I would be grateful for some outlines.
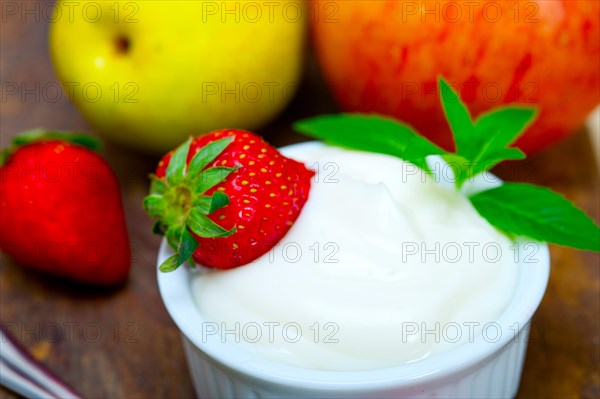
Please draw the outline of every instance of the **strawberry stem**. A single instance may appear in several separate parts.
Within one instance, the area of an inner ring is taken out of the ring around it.
[[[88,134],[55,130],[47,130],[40,128],[35,129],[20,133],[18,135],[14,136],[9,147],[5,148],[0,151],[0,166],[2,166],[8,159],[19,147],[36,142],[41,141],[57,140],[71,143],[85,147],[94,150],[98,150],[100,147],[100,141],[96,138]]]
[[[166,272],[174,270],[182,264],[188,261],[199,245],[191,232],[200,237],[212,238],[225,237],[236,232],[236,227],[226,230],[208,218],[208,215],[229,204],[229,198],[225,193],[216,192],[209,196],[204,194],[209,190],[226,179],[228,175],[240,167],[206,167],[220,155],[235,138],[233,136],[211,142],[197,151],[188,165],[187,160],[192,141],[191,137],[176,149],[167,167],[165,177],[151,176],[150,195],[144,199],[144,208],[150,216],[157,219],[153,231],[165,235],[170,246],[176,253],[160,265],[160,270]]]

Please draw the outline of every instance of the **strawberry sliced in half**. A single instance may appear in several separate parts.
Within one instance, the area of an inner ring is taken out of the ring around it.
[[[258,136],[245,130],[220,130],[188,140],[174,151],[165,155],[151,179],[150,195],[145,198],[144,206],[149,215],[156,218],[154,231],[165,236],[170,246],[176,253],[159,266],[161,271],[172,271],[191,258],[204,266],[222,269],[228,269],[246,264],[261,256],[274,246],[287,232],[299,215],[308,197],[313,171],[307,169],[303,164],[284,156]]]

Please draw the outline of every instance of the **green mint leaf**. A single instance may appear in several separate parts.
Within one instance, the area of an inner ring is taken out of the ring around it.
[[[473,154],[478,150],[475,144],[476,138],[475,127],[468,109],[454,90],[443,78],[439,78],[439,87],[442,106],[447,120],[451,129],[456,147],[456,153],[469,160],[474,159]]]
[[[490,224],[507,233],[527,237],[534,239],[585,250],[600,251],[600,229],[596,223],[572,203],[561,195],[547,188],[520,183],[505,183],[501,186],[469,196],[471,202],[480,215],[486,219]]]
[[[505,148],[497,151],[497,153],[489,154],[485,161],[472,161],[456,154],[447,154],[441,156],[452,170],[455,177],[454,182],[459,190],[466,181],[473,181],[473,178],[479,174],[490,169],[500,162],[507,160],[519,160],[525,158],[525,154],[520,150],[516,148]]]
[[[460,189],[460,185],[456,182],[463,182],[468,180],[470,175],[472,175],[472,171],[474,166],[472,162],[465,158],[459,155],[455,154],[446,154],[441,156],[442,158],[448,165],[452,169],[454,176],[454,182]]]
[[[201,237],[211,238],[220,237],[226,237],[236,232],[236,228],[235,227],[230,230],[226,230],[212,221],[198,209],[195,208],[191,210],[187,223],[187,226],[197,235]]]
[[[511,107],[503,107],[491,111],[480,116],[477,120],[475,129],[479,142],[477,143],[479,150],[473,159],[475,166],[473,173],[476,174],[490,169],[497,164],[505,160],[519,160],[525,158],[525,154],[518,148],[508,148],[525,130],[535,118],[537,113],[535,109],[531,108]]]
[[[183,181],[186,176],[187,168],[187,158],[192,140],[190,136],[183,144],[178,147],[172,157],[166,170],[166,174],[167,182],[171,185],[175,185]]]
[[[345,113],[333,115],[323,115],[298,121],[293,125],[293,129],[307,135],[324,141],[329,144],[351,149],[385,154],[395,156],[414,164],[429,173],[430,171],[426,161],[426,156],[438,154],[447,154],[444,150],[417,133],[413,128],[409,126],[390,118],[375,115],[353,114]]]
[[[526,155],[520,149],[516,148],[502,148],[493,153],[487,154],[485,159],[474,163],[473,168],[469,176],[474,176],[485,171],[489,170],[495,166],[499,163],[503,161],[510,160],[521,160],[526,158]]]
[[[475,124],[478,139],[476,143],[478,147],[475,153],[479,159],[484,159],[486,154],[495,152],[498,149],[505,148],[514,143],[516,140],[534,120],[537,114],[537,110],[533,108],[529,108],[512,106],[497,108],[483,114],[478,117]]]
[[[235,136],[230,136],[210,143],[201,148],[193,157],[190,163],[188,175],[193,179],[196,176],[210,163],[222,153],[229,144],[235,140]]]
[[[441,103],[451,128],[456,146],[456,154],[469,161],[469,167],[455,174],[457,178],[456,184],[459,189],[464,182],[471,179],[476,175],[490,169],[497,164],[505,160],[513,159],[523,159],[525,156],[523,152],[515,148],[508,148],[525,130],[533,121],[537,113],[536,109],[514,106],[509,106],[498,108],[482,114],[474,123],[466,106],[461,100],[458,95],[443,78],[439,78]]]
[[[182,232],[181,238],[177,249],[177,253],[170,257],[166,260],[158,267],[161,272],[169,272],[175,270],[189,259],[197,248],[198,244],[192,235],[185,228]]]
[[[239,165],[235,167],[224,167],[220,166],[214,167],[207,169],[202,172],[194,179],[193,183],[195,187],[195,194],[199,195],[204,193],[211,188],[225,180],[229,174],[241,167]]]

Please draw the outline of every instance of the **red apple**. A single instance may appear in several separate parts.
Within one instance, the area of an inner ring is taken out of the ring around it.
[[[442,75],[457,88],[475,116],[495,106],[515,102],[539,107],[539,118],[517,143],[525,151],[531,153],[557,141],[576,130],[600,100],[600,1],[569,0],[507,1],[502,0],[450,1],[350,0],[312,1],[312,29],[320,65],[335,97],[344,110],[387,114],[411,124],[421,132],[447,148],[452,148],[451,137],[438,100],[436,78]]]

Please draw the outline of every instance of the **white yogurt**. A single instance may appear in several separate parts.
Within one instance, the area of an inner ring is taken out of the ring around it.
[[[508,305],[516,286],[518,265],[511,247],[513,243],[479,216],[466,197],[397,158],[316,144],[290,150],[290,156],[318,169],[310,191],[310,197],[296,222],[278,246],[251,264],[228,271],[204,270],[192,277],[192,286],[197,306],[206,319],[215,321],[201,327],[204,333],[221,334],[225,342],[238,342],[261,357],[285,364],[321,370],[361,370],[399,365],[417,361],[467,343],[483,332],[492,342],[498,333],[506,334],[511,332],[497,330],[493,323]]]

